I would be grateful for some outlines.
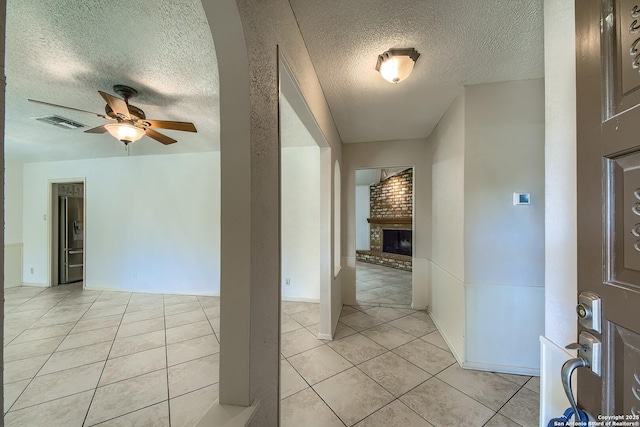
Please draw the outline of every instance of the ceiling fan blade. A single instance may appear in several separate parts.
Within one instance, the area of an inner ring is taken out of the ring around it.
[[[31,102],[44,105],[71,110],[79,112],[87,113],[93,115],[106,119],[111,119],[103,114],[95,113],[93,112],[66,106],[55,104],[37,100],[32,99],[28,99],[29,102]]]
[[[103,133],[107,132],[107,130],[104,125],[96,127],[86,130],[85,133]]]
[[[152,129],[146,127],[145,131],[146,135],[150,137],[163,144],[167,145],[172,144],[177,142],[176,140],[171,138]]]
[[[158,120],[152,120],[146,119],[142,121],[148,123],[150,127],[158,128],[163,129],[168,129],[182,131],[193,132],[197,132],[194,124],[189,122],[170,121]]]
[[[130,116],[128,107],[126,102],[123,100],[101,91],[98,91],[99,93],[107,103],[112,110],[115,114],[120,115],[130,121]]]

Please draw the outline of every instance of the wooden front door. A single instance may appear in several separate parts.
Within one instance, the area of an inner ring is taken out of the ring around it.
[[[602,301],[601,328],[588,327],[581,321],[578,325],[578,333],[587,332],[603,345],[599,376],[586,368],[578,368],[578,405],[588,411],[594,418],[618,415],[631,421],[640,415],[640,107],[640,1],[612,0],[576,0],[577,143],[578,189],[577,198],[578,294],[590,292]]]

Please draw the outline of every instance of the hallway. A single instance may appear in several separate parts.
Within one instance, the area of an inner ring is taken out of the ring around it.
[[[124,426],[135,425],[170,426],[191,426],[218,396],[219,298],[205,297],[82,290],[79,284],[51,288],[20,287],[7,289],[5,296],[5,426]],[[490,426],[537,426],[539,384],[536,378],[460,370],[426,313],[405,308],[344,306],[335,341],[327,342],[316,339],[318,304],[282,302],[281,426],[388,426],[392,425],[415,426],[485,425]]]
[[[538,426],[539,392],[539,378],[464,370],[459,367],[429,316],[423,311],[401,308],[361,306],[344,306],[333,342],[325,342],[315,338],[315,325],[295,325],[291,320],[307,318],[304,303],[285,303],[283,307],[281,353],[281,423],[281,427],[318,426],[356,426],[369,427],[408,426],[414,427],[449,426]]]
[[[359,304],[369,306],[376,306],[400,308],[410,308],[412,300],[412,272],[392,268],[368,263],[360,261],[356,261],[356,298]]]

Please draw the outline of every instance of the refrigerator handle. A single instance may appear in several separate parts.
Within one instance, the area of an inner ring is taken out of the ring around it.
[[[64,246],[63,253],[64,259],[64,278],[67,282],[69,275],[69,261],[68,256],[69,242],[68,215],[68,197],[61,197],[63,218],[62,219],[62,224],[64,224]]]

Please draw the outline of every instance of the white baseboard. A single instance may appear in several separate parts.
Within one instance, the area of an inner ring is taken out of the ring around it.
[[[22,286],[34,287],[38,287],[45,288],[50,287],[46,284],[38,283],[30,283],[24,282],[23,281]]]
[[[318,336],[319,339],[324,340],[332,341],[333,339],[332,335],[330,334],[319,333]]]
[[[320,299],[298,298],[287,297],[283,297],[282,296],[281,301],[292,302],[301,302],[316,303],[320,303]]]
[[[458,364],[463,368],[464,362],[464,358],[460,356],[457,352],[455,348],[451,343],[447,336],[443,333],[441,328],[438,324],[437,320],[433,318],[432,313],[430,307],[427,307],[426,309],[431,318],[442,337],[445,342],[452,353]]]
[[[494,365],[481,363],[471,362],[466,362],[461,365],[463,369],[468,369],[500,373],[521,375],[532,376],[540,376],[540,369],[536,369],[532,368],[500,365]]]
[[[176,295],[195,296],[216,297],[220,297],[220,294],[210,293],[202,293],[171,291],[154,290],[154,291],[142,289],[124,288],[115,288],[103,286],[88,286],[85,284],[82,289],[91,290],[103,291],[120,292],[128,292],[146,294],[157,294]]]
[[[245,427],[249,424],[256,412],[260,404],[259,400],[254,400],[250,406],[246,407],[219,403],[219,398],[213,404],[201,418],[194,427],[207,427],[211,426],[228,427]]]

